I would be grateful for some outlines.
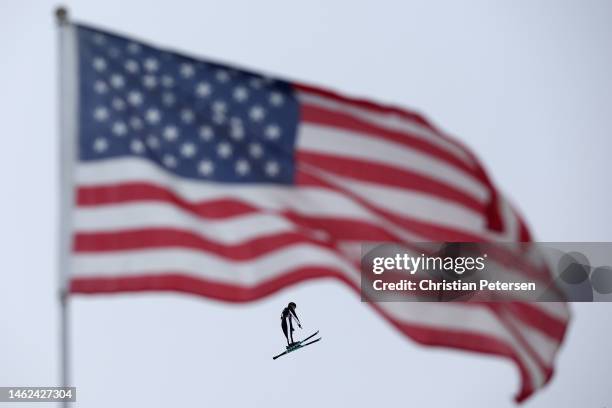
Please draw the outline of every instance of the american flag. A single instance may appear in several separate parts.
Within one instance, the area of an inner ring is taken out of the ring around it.
[[[74,110],[64,135],[67,194],[73,194],[66,224],[71,247],[68,283],[71,293],[96,293],[153,290],[186,292],[231,302],[249,302],[301,281],[316,278],[334,278],[360,292],[359,259],[362,242],[479,241],[529,241],[529,234],[519,215],[497,191],[473,153],[418,114],[403,109],[342,96],[329,91],[271,77],[153,47],[134,40],[81,25],[67,25],[66,63],[72,67],[70,99]],[[570,317],[565,303],[382,303],[369,303],[382,316],[405,335],[422,344],[458,348],[512,359],[520,371],[522,384],[516,400],[524,400],[551,378],[553,363]]]

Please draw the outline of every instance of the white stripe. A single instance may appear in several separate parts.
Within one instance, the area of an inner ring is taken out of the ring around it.
[[[506,199],[500,194],[498,197],[499,212],[502,218],[502,221],[504,225],[504,231],[498,236],[498,240],[510,243],[516,243],[515,249],[519,250],[521,245],[518,241],[520,240],[520,230],[519,221],[515,213]]]
[[[342,189],[350,192],[374,206],[391,212],[397,215],[416,219],[445,227],[458,228],[471,233],[482,234],[486,229],[486,222],[482,214],[450,201],[434,198],[429,195],[413,191],[389,187],[378,184],[358,181],[340,176],[308,166],[304,168],[304,172],[315,173],[329,183]]]
[[[570,308],[567,302],[538,302],[536,307],[543,309],[544,312],[550,315],[556,319],[562,321],[568,321],[571,316]]]
[[[121,158],[92,163],[77,165],[77,184],[81,186],[91,186],[135,182],[146,182],[167,188],[186,200],[195,203],[211,200],[233,198],[262,209],[273,211],[292,210],[303,215],[337,218],[351,218],[379,223],[382,219],[346,195],[329,189],[309,186],[290,187],[269,185],[241,185],[199,182],[178,177],[143,159],[137,158]],[[377,207],[399,215],[448,227],[461,228],[467,231],[480,234],[487,233],[483,216],[458,204],[408,190],[402,190],[348,179],[312,169],[330,181],[370,202]]]
[[[79,164],[77,171],[77,178],[79,186],[91,186],[132,182],[147,182],[167,188],[189,201],[195,203],[210,200],[232,198],[243,201],[261,209],[273,211],[292,210],[302,215],[345,219],[349,218],[361,221],[371,222],[397,234],[408,241],[419,241],[423,238],[407,232],[373,213],[345,195],[328,189],[313,187],[288,188],[283,186],[235,185],[196,182],[175,176],[142,159],[136,158],[122,158],[87,164]],[[459,225],[476,231],[483,222],[466,211],[434,199],[428,200],[421,196],[380,188],[357,182],[351,182],[349,188],[360,194],[369,194],[375,189],[378,197],[368,196],[381,208],[424,221],[432,221],[438,224],[446,223],[450,226]],[[439,211],[436,215],[431,209]]]
[[[95,162],[79,163],[77,170],[77,183],[80,187],[118,184],[134,182],[145,182],[166,188],[185,200],[195,203],[212,200],[234,198],[257,207],[272,210],[282,210],[288,208],[298,208],[307,213],[313,213],[311,207],[321,200],[333,208],[350,204],[349,200],[335,193],[317,189],[297,189],[293,186],[253,184],[242,184],[205,182],[192,180],[177,176],[144,159],[135,157],[126,157]]]
[[[311,152],[376,163],[414,172],[432,179],[439,181],[464,192],[480,202],[485,202],[489,196],[489,190],[482,182],[468,175],[443,161],[431,157],[422,153],[413,151],[401,145],[381,139],[371,138],[352,131],[305,123],[301,123],[298,130],[297,147],[298,151]]]
[[[292,210],[302,215],[333,218],[380,221],[380,218],[343,194],[327,189],[315,187],[295,187],[251,185],[234,185],[198,182],[184,179],[171,174],[144,160],[136,158],[123,158],[88,164],[79,164],[77,171],[78,185],[82,187],[137,182],[146,182],[168,189],[187,201],[194,204],[207,201],[225,199],[235,199],[263,210],[276,211]]]
[[[401,302],[384,302],[378,304],[387,312],[400,321],[410,324],[464,332],[472,332],[476,334],[483,334],[501,340],[516,350],[519,358],[525,365],[535,388],[541,386],[544,382],[544,374],[524,348],[500,321],[498,317],[486,308],[458,303],[412,303],[408,304]]]
[[[333,251],[310,244],[296,244],[247,261],[235,261],[222,258],[214,254],[185,249],[169,249],[137,250],[88,254],[76,253],[73,258],[74,276],[79,277],[108,277],[127,276],[138,274],[156,275],[170,272],[185,273],[197,278],[245,286],[255,286],[301,266],[332,268],[343,272],[358,286],[359,275],[350,264]]]
[[[75,227],[76,232],[88,233],[105,232],[112,232],[135,229],[166,228],[191,232],[205,239],[228,245],[236,245],[257,238],[289,232],[298,232],[308,235],[309,231],[300,229],[285,218],[276,215],[259,213],[243,215],[221,220],[204,220],[168,203],[140,202],[135,203],[89,207],[79,207],[76,212]]]
[[[460,147],[446,140],[428,128],[415,122],[410,121],[403,117],[395,113],[375,113],[371,111],[353,106],[337,101],[306,92],[300,91],[297,96],[302,103],[315,106],[351,115],[375,125],[394,131],[405,132],[415,137],[440,147],[464,161],[465,163],[473,166],[474,164],[469,155]]]
[[[513,326],[520,334],[542,361],[548,364],[552,364],[557,348],[559,344],[557,340],[549,336],[542,330],[534,330],[533,327],[525,325],[511,313],[504,313],[505,318],[510,321]]]

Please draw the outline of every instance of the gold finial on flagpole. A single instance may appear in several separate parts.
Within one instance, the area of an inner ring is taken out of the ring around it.
[[[69,15],[67,8],[63,6],[59,6],[55,8],[55,13],[57,24],[61,26],[68,23],[68,19]]]

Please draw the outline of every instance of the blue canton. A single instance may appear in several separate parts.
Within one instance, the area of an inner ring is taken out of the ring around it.
[[[299,113],[299,105],[290,83],[214,63],[198,60],[172,52],[162,50],[128,39],[78,25],[80,118],[79,129],[79,158],[84,162],[134,156],[151,161],[167,171],[183,177],[202,180],[221,182],[290,184],[294,179],[294,150]]]

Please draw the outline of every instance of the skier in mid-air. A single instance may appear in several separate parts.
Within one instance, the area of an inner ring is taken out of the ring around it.
[[[298,327],[302,329],[301,323],[295,311],[297,306],[294,302],[290,302],[287,307],[284,308],[281,315],[281,326],[287,342],[286,350],[272,358],[275,360],[280,357],[320,341],[321,337],[311,340],[320,333],[318,330],[314,333],[306,337],[299,341],[294,341],[293,336],[293,318],[297,323]]]
[[[286,338],[288,344],[288,348],[294,344],[293,335],[294,328],[293,327],[293,321],[294,317],[297,322],[299,328],[302,328],[300,321],[296,314],[295,310],[297,306],[294,302],[290,302],[287,307],[284,308],[281,315],[281,326],[284,334]]]

